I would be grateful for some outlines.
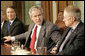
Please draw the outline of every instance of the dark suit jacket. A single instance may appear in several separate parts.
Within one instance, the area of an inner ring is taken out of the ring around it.
[[[2,32],[4,32],[6,27],[6,23],[7,21],[5,19],[3,26],[1,30],[1,38],[4,37],[4,33]]]
[[[53,42],[57,43],[57,39],[58,41],[61,36],[57,27],[55,27],[57,26],[49,22],[47,22],[44,20],[42,24],[41,30],[40,31],[38,40],[37,47],[42,46],[46,46],[48,48],[52,41],[55,41]],[[33,27],[35,24],[33,22],[31,25],[30,23],[29,30],[28,31],[23,34],[22,34],[15,36],[15,39],[21,39],[26,38],[25,46],[29,48],[31,38],[30,37]]]
[[[64,51],[58,52],[60,47],[64,40],[69,30],[69,29],[68,27],[62,36],[61,42],[60,43],[58,47],[57,54],[58,55],[80,55],[84,54],[84,25],[81,21],[77,27],[69,37],[69,38],[65,45],[63,49],[63,50]]]
[[[10,36],[8,35],[13,36],[14,36],[25,32],[25,28],[23,27],[25,27],[23,23],[16,17],[11,26],[8,33],[8,22],[6,23],[6,27],[4,31],[4,36]],[[24,43],[25,39],[22,41],[23,40],[19,40],[23,43]]]
[[[4,36],[10,36],[8,35],[14,36],[25,32],[23,23],[17,18],[16,18],[12,24],[8,33],[8,21],[6,24],[5,33],[4,31]]]

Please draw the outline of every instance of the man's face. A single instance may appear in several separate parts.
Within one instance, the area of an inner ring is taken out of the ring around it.
[[[13,20],[15,18],[16,14],[14,10],[15,9],[9,8],[7,8],[7,11],[6,11],[8,19],[11,20]]]
[[[4,19],[4,15],[2,11],[1,12],[1,21],[2,23]]]
[[[71,27],[74,21],[72,16],[71,18],[68,14],[68,12],[64,12],[64,17],[63,21],[64,21],[66,26],[69,27]]]
[[[39,25],[41,25],[43,21],[43,15],[40,10],[35,10],[37,11],[32,11],[32,15],[30,16],[32,21],[36,24]]]

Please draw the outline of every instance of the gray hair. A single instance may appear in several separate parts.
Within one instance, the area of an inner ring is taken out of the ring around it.
[[[80,21],[81,17],[81,12],[79,8],[75,6],[70,6],[66,7],[64,11],[68,12],[68,15],[72,17],[73,15],[75,17],[77,21]]]
[[[40,10],[43,15],[43,9],[37,6],[32,6],[29,10],[29,15],[32,15],[32,11]]]

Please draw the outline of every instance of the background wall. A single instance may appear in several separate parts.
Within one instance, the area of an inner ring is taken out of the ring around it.
[[[40,1],[25,1],[25,25],[28,25],[32,22],[29,16],[28,11],[29,13],[29,8],[35,5],[40,6],[41,6],[41,5]]]
[[[83,23],[84,21],[84,1],[74,1],[73,4],[78,7],[80,8],[81,12],[81,19]]]
[[[13,1],[1,1],[1,9],[6,10],[6,7],[10,5],[13,5]]]
[[[1,9],[3,9],[6,13],[6,7],[10,5],[13,5],[13,1],[1,1]],[[7,20],[7,17],[4,18]]]
[[[31,6],[36,5],[41,6],[41,1],[22,1],[25,2],[25,8],[22,8],[22,10],[24,13],[23,9],[25,9],[25,13],[24,20],[25,25],[27,25],[31,23],[31,21],[28,14],[28,11]],[[84,1],[73,1],[73,5],[78,6],[80,8],[81,12],[81,19],[83,23],[84,21]],[[57,10],[56,1],[52,1],[53,3],[52,2],[53,6],[53,22],[54,24],[57,18],[56,14],[57,16]],[[10,5],[13,5],[13,1],[1,1],[1,9],[6,10],[6,7]],[[7,20],[7,17],[6,18]]]
[[[79,7],[81,11],[81,19],[83,23],[84,21],[84,1],[73,1],[73,5]],[[56,6],[56,1],[53,1],[53,22],[54,24],[57,18],[56,14],[57,15],[58,8],[57,10],[58,6]]]

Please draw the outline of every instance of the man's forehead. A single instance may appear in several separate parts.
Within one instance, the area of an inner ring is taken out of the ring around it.
[[[36,9],[38,10],[31,11],[34,12],[40,12],[40,10]]]
[[[35,14],[40,14],[42,13],[38,10],[36,11],[31,11],[33,12],[31,13],[37,15]]]

